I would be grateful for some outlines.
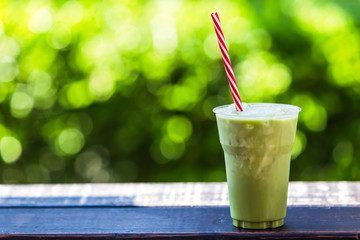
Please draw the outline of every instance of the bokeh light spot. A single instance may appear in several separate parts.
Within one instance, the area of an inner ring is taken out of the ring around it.
[[[57,148],[63,153],[67,155],[72,155],[77,153],[80,151],[84,144],[84,137],[82,133],[78,129],[74,128],[67,128],[60,132],[57,138],[56,143]]]
[[[92,119],[87,113],[83,112],[78,112],[76,113],[70,114],[70,115],[65,118],[67,118],[66,121],[67,126],[76,128],[80,130],[85,135],[87,135],[92,131],[93,127],[93,121]]]
[[[89,86],[90,92],[94,95],[97,100],[106,100],[111,96],[115,89],[113,88],[115,87],[114,80],[114,76],[109,69],[99,68],[93,71],[90,77],[89,82]]]
[[[303,111],[302,115],[305,122],[306,127],[313,131],[321,131],[325,129],[327,124],[327,113],[324,107],[317,105],[313,104],[315,105],[309,105],[304,108]]]
[[[3,56],[0,60],[0,82],[9,82],[11,81],[18,75],[19,71],[17,62],[11,57],[9,56]]]
[[[143,73],[149,81],[162,81],[167,78],[173,69],[173,62],[169,59],[167,59],[163,57],[159,54],[157,54],[153,52],[147,52],[142,58],[142,71]]]
[[[62,49],[67,47],[71,41],[71,32],[69,28],[65,25],[61,25],[57,24],[59,25],[54,26],[50,33],[50,38],[49,42],[52,47],[56,49]]]
[[[263,50],[265,51],[270,49],[272,42],[271,37],[267,31],[263,29],[258,29],[251,31],[249,35],[246,40],[246,44],[250,51],[251,50]]]
[[[66,1],[62,6],[58,12],[57,17],[59,21],[64,23],[70,26],[74,25],[78,23],[82,20],[83,16],[83,7],[81,3],[77,1],[73,0],[69,1]]]
[[[89,150],[82,153],[76,158],[75,163],[75,169],[78,175],[82,176],[84,179],[88,180],[101,182],[105,182],[109,180],[109,175],[106,170],[105,172],[104,165],[104,159],[95,151]]]
[[[200,97],[200,93],[198,89],[194,88],[184,85],[169,85],[163,87],[160,92],[163,97],[163,105],[167,108],[171,110],[186,110],[191,109],[191,108],[199,97]]]
[[[117,53],[116,45],[113,38],[112,34],[98,34],[91,38],[87,38],[85,42],[81,44],[81,55],[86,65],[91,66],[98,65],[98,66],[107,64],[110,62],[114,62],[120,57]]]
[[[48,9],[44,7],[45,8],[42,8],[33,13],[28,23],[28,27],[31,32],[36,33],[43,33],[49,31],[50,27],[51,28],[53,21],[52,15],[51,14]]]
[[[311,30],[316,33],[327,35],[338,33],[344,30],[347,22],[347,18],[345,14],[342,9],[336,6],[332,3],[326,4],[322,4],[320,8],[315,2],[309,1],[294,1],[295,5],[294,11],[300,23],[300,26],[307,30]]]
[[[299,94],[292,99],[292,104],[298,106],[302,108],[302,112],[299,116],[299,122],[302,122],[309,130],[314,131],[321,131],[325,129],[327,125],[327,112],[325,108],[314,100],[311,96]]]
[[[47,95],[50,90],[52,86],[52,79],[50,75],[46,72],[38,70],[33,70],[35,71],[32,71],[28,79],[29,84],[31,89],[32,94],[36,97],[43,97],[47,96]]]
[[[292,81],[291,73],[289,69],[286,65],[278,63],[271,54],[263,52],[259,52],[255,54],[249,54],[243,62],[236,65],[234,70],[237,77],[238,75],[237,81],[240,89],[244,89],[243,94],[244,98],[250,101],[272,97],[284,92],[288,89]]]
[[[267,79],[267,83],[269,91],[274,92],[272,93],[278,94],[282,93],[286,91],[290,85],[292,78],[291,80],[291,75],[289,70],[285,65],[281,64],[273,64],[275,65],[271,66],[268,72]]]
[[[176,26],[175,27],[176,22],[174,18],[170,15],[168,14],[157,14],[151,21],[151,22],[153,45],[156,50],[161,53],[169,54],[174,52],[178,45],[178,39],[177,35]]]
[[[77,81],[69,84],[65,86],[62,90],[62,102],[66,107],[73,108],[79,108],[87,106],[91,104],[93,100],[93,97],[89,89],[89,87],[86,81]]]
[[[141,40],[141,34],[139,30],[136,26],[129,24],[124,24],[117,29],[115,35],[115,40],[120,49],[127,51],[131,51],[134,52],[138,46]]]
[[[166,159],[171,160],[175,160],[182,156],[185,150],[185,144],[181,142],[174,142],[168,138],[166,137],[162,139],[160,143],[160,149],[161,153]]]
[[[300,130],[297,130],[294,144],[292,149],[291,154],[292,159],[295,159],[305,150],[307,141],[306,135]]]
[[[215,59],[214,60],[222,58],[221,57],[221,55],[217,40],[217,38],[215,34],[210,34],[205,38],[203,46],[205,54],[211,59]]]
[[[251,26],[250,22],[246,19],[241,17],[235,17],[237,18],[232,18],[229,22],[225,24],[224,29],[226,33],[226,37],[229,41],[230,42],[237,43],[241,43],[245,41],[248,36],[248,32],[251,30]],[[236,31],[233,30],[236,29]]]
[[[11,113],[14,117],[19,118],[23,118],[27,116],[31,111],[34,105],[34,100],[32,96],[28,93],[27,92],[22,90],[19,90],[14,92],[12,96],[10,101]]]
[[[105,15],[105,19],[107,24],[113,29],[118,29],[121,24],[127,24],[131,22],[132,18],[132,13],[130,9],[125,6],[121,4],[117,4],[117,5],[107,9]]]
[[[20,51],[20,48],[18,43],[14,38],[3,36],[5,37],[0,37],[0,55],[7,56],[11,56],[9,57],[15,58],[19,55]]]
[[[0,153],[2,158],[5,163],[10,164],[16,162],[20,156],[22,152],[22,148],[21,144],[19,140],[15,138],[10,136],[5,136],[7,137],[2,137],[0,141]]]
[[[167,121],[166,126],[166,133],[170,140],[176,143],[182,143],[186,141],[191,136],[192,132],[192,125],[190,121],[184,116],[173,116]]]

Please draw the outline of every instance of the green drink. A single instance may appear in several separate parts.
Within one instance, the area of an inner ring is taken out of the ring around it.
[[[288,183],[289,175],[291,151],[295,138],[298,114],[301,109],[295,106],[282,104],[251,103],[253,104],[244,104],[244,111],[240,113],[236,112],[233,105],[220,106],[214,109],[216,115],[221,145],[225,153],[226,172],[229,192],[230,208],[234,226],[253,229],[277,228],[283,225],[286,212]]]

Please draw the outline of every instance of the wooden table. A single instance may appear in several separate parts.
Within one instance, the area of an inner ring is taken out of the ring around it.
[[[137,239],[141,238],[154,239],[270,239],[359,239],[360,231],[360,182],[291,182],[289,186],[288,207],[287,215],[284,226],[273,230],[246,230],[233,227],[230,215],[226,183],[169,183],[103,184],[35,185],[0,185],[0,239]]]

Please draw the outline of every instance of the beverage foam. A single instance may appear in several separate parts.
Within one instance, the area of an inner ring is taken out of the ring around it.
[[[218,107],[213,110],[217,115],[222,117],[234,119],[260,119],[258,120],[265,119],[286,119],[295,118],[302,109],[298,107],[293,105],[284,104],[268,103],[243,103],[243,112],[237,112],[234,104],[222,106]]]

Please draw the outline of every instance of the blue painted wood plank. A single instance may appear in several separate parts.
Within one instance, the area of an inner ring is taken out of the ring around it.
[[[137,239],[141,238],[164,239],[232,239],[238,238],[257,239],[269,238],[274,239],[284,238],[301,239],[358,239],[360,232],[360,208],[356,207],[289,207],[287,216],[285,220],[285,226],[272,230],[246,230],[233,227],[228,207],[152,207],[84,208],[0,208],[0,239],[106,239],[117,239],[124,238]]]

